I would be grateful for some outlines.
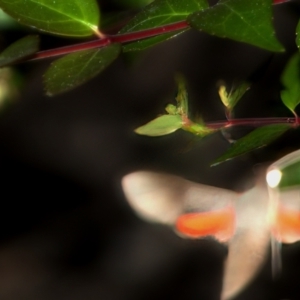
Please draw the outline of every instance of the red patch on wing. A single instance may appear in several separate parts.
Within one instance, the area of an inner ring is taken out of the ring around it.
[[[278,241],[285,243],[292,243],[297,241],[300,240],[300,212],[297,210],[288,209],[284,207],[280,204],[279,206],[276,213],[275,220],[272,225],[272,232]]]
[[[181,233],[189,237],[198,238],[206,236],[213,236],[221,242],[225,242],[229,240],[233,235],[235,230],[235,212],[233,207],[228,207],[221,210],[205,212],[188,213],[180,216],[176,222],[176,229]]]

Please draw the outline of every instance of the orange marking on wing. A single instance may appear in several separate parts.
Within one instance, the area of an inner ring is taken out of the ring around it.
[[[273,222],[272,227],[272,232],[276,239],[284,243],[292,243],[297,241],[300,240],[300,212],[297,210],[295,210],[284,208],[281,204],[278,208],[275,218],[275,222]]]
[[[197,238],[207,236],[213,236],[221,242],[225,242],[229,240],[233,235],[235,230],[235,212],[233,207],[228,207],[224,209],[216,211],[204,212],[188,213],[181,216],[177,219],[176,224],[176,229],[181,233],[185,235],[190,237]]]

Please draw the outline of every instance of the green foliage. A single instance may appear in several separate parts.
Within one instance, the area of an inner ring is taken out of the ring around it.
[[[185,85],[185,80],[181,75],[177,75],[178,93],[176,97],[177,106],[170,104],[166,107],[167,115],[162,116],[138,128],[136,132],[143,135],[155,136],[168,134],[173,132],[180,128],[193,134],[200,137],[204,137],[222,129],[222,126],[215,127],[206,125],[204,122],[194,122],[189,119],[188,112],[188,96]],[[292,124],[271,124],[255,129],[249,134],[238,140],[230,147],[228,151],[212,163],[213,166],[262,147],[266,146],[281,136],[285,132],[293,126]],[[227,93],[225,86],[221,86],[219,93],[221,99],[226,108],[230,113],[249,87],[248,83],[243,83],[235,89],[231,89],[231,92]],[[294,68],[298,63],[296,63],[294,58],[292,58],[292,68],[290,62],[287,66],[285,72],[288,72],[287,80],[290,81],[300,82],[299,77],[295,76]],[[228,123],[224,122],[224,127],[233,126],[233,124],[229,118]],[[293,75],[293,79],[288,77]],[[285,73],[283,77],[285,78]]]
[[[159,117],[140,127],[135,130],[136,133],[141,135],[154,136],[160,136],[169,134],[174,132],[182,127],[182,120],[180,115],[163,115]]]
[[[186,83],[184,78],[181,74],[177,74],[175,77],[175,78],[178,88],[176,99],[177,103],[177,112],[178,114],[188,116],[188,95],[186,87]]]
[[[228,111],[231,112],[241,98],[249,88],[249,84],[245,82],[241,84],[234,89],[232,88],[229,93],[226,91],[226,87],[223,85],[220,86],[219,91],[219,95],[221,99],[222,102]]]
[[[218,164],[234,158],[241,155],[259,148],[266,146],[275,140],[282,135],[286,131],[291,128],[291,125],[283,124],[272,124],[274,125],[269,125],[258,128],[254,130],[234,143],[227,152],[214,161],[211,165],[214,166]]]
[[[300,22],[299,20],[296,30],[296,43],[299,49],[300,47]]]
[[[282,101],[288,109],[292,111],[292,113],[296,115],[295,110],[296,106],[300,103],[300,54],[296,53],[289,61],[285,68],[281,78],[281,80],[285,88],[286,89],[281,92],[281,97]]]
[[[127,24],[119,33],[127,33],[140,30],[158,27],[163,25],[185,20],[189,14],[207,8],[208,6],[207,0],[191,0],[187,1],[177,0],[156,0],[148,5]],[[153,37],[145,40],[132,43],[123,46],[123,51],[133,51],[142,50],[157,43],[158,43],[176,36],[184,31],[180,30],[182,31],[165,34],[159,36]]]
[[[177,73],[176,80],[178,86],[178,90],[176,98],[177,106],[170,104],[169,103],[165,109],[168,114],[167,115],[163,115],[136,129],[135,132],[141,135],[154,136],[160,136],[169,134],[179,129],[182,129],[200,137],[203,137],[216,131],[201,123],[196,123],[192,121],[188,118],[188,96],[185,85],[185,81],[182,75],[178,74]]]
[[[27,36],[17,41],[4,50],[0,55],[0,67],[1,67],[15,63],[27,58],[38,51],[39,49],[39,37],[37,36]]]
[[[18,29],[16,28],[20,27],[19,23],[15,22],[17,21],[11,17],[2,10],[0,8],[0,30],[3,31],[9,29]]]
[[[274,30],[272,24],[272,0],[220,0],[217,5],[203,11],[195,12],[186,19],[192,27],[220,37],[226,37],[237,41],[244,42],[272,51],[281,51],[285,50],[275,37]]]
[[[100,15],[96,0],[34,0],[0,0],[0,7],[9,15],[18,21],[26,25],[34,27],[40,30],[55,34],[71,36],[88,36],[98,31],[98,26],[100,18]]]
[[[278,187],[280,188],[284,188],[291,187],[299,186],[300,178],[300,162],[298,159],[298,161],[291,163],[284,167],[280,170],[282,174],[281,180]]]
[[[119,33],[131,38],[122,40],[122,36],[117,38],[106,36],[98,30],[100,15],[96,0],[66,0],[62,1],[54,0],[0,0],[0,8],[19,22],[49,33],[70,36],[87,36],[94,33],[108,43],[123,43],[122,51],[128,51],[141,50],[172,37],[189,29],[188,22],[193,27],[222,37],[226,37],[245,42],[273,51],[282,51],[282,47],[275,37],[272,25],[271,0],[222,0],[216,5],[209,7],[207,0],[127,0],[127,5],[139,5],[151,2],[142,9]],[[90,61],[89,52],[93,62],[94,50],[78,54],[74,54],[53,64],[45,76],[46,90],[49,95],[59,93],[71,89],[93,77],[97,72],[97,64],[91,68],[91,72],[80,72],[80,76],[72,75],[69,70],[63,70],[64,66],[69,66],[67,61],[76,64],[78,57],[79,70],[84,65],[83,69],[90,70],[80,58],[85,56],[88,66]],[[37,51],[32,39],[25,39],[22,44],[17,44],[3,52],[2,65],[10,64],[27,57]],[[239,99],[239,93],[243,94],[245,86],[239,90],[228,95],[224,89],[221,96],[228,111],[231,111]],[[171,24],[165,34],[157,30],[162,26]],[[104,59],[105,63],[98,67],[100,71],[109,65],[108,60]],[[114,46],[103,51],[107,54],[108,49],[112,49],[111,57],[115,56]],[[66,74],[70,77],[70,81],[66,79],[59,83],[56,78],[64,79]],[[73,51],[79,51],[83,47],[75,47]],[[100,48],[107,43],[99,43]],[[57,51],[52,55],[59,55]],[[176,23],[181,25],[176,27]]]
[[[154,1],[152,0],[122,0],[122,2],[121,4],[119,0],[113,0],[115,3],[119,5],[122,4],[122,6],[130,8],[140,8],[149,4]]]
[[[102,71],[117,58],[122,47],[118,44],[113,44],[104,48],[87,50],[73,53],[65,56],[53,62],[45,74],[44,79],[45,87],[47,94],[52,96],[72,89],[84,83],[98,74]]]

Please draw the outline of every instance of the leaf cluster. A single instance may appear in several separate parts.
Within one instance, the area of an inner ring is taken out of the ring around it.
[[[234,122],[230,117],[235,106],[249,88],[249,84],[244,82],[234,89],[227,92],[225,85],[220,85],[219,93],[220,99],[225,107],[225,113],[227,117],[227,121],[219,125],[211,123],[206,124],[202,121],[201,123],[194,122],[189,119],[188,112],[188,100],[183,78],[178,81],[178,93],[176,98],[177,106],[170,104],[166,107],[167,115],[163,115],[136,129],[135,132],[142,135],[157,136],[169,134],[179,129],[187,131],[197,136],[203,137],[225,129],[238,124],[238,122]],[[247,135],[236,141],[228,150],[228,151],[214,161],[211,165],[215,165],[259,148],[266,146],[278,138],[289,129],[294,127],[290,124],[279,124],[275,123],[259,127],[255,129]],[[281,93],[282,102],[287,108],[291,110],[296,117],[296,126],[298,118],[294,109],[300,104],[300,90],[299,86],[300,80],[300,54],[296,53],[290,60],[283,71],[282,82],[286,87]]]
[[[44,77],[46,93],[50,95],[55,95],[72,89],[84,83],[97,75],[113,62],[122,52],[142,50],[148,47],[176,36],[191,28],[224,38],[229,38],[240,42],[244,42],[271,51],[284,51],[283,47],[277,39],[275,35],[272,23],[272,0],[220,0],[215,6],[209,6],[208,0],[158,0],[142,2],[148,4],[122,28],[116,36],[108,36],[99,29],[101,14],[96,0],[66,0],[62,1],[56,0],[0,0],[0,8],[17,21],[41,31],[66,37],[70,36],[83,37],[93,35],[102,42],[92,44],[78,45],[66,51],[67,55],[53,62]],[[39,42],[37,36],[29,36],[16,42],[0,54],[0,66],[5,66],[31,58],[39,58]],[[65,53],[58,51],[53,51],[43,57]],[[122,45],[115,45],[121,41]],[[71,70],[65,70],[71,66]]]

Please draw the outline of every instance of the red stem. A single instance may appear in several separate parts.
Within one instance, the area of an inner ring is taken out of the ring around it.
[[[273,3],[274,5],[284,3],[289,1],[291,0],[273,0]]]
[[[107,35],[104,39],[96,40],[79,44],[53,49],[42,51],[36,53],[31,60],[35,60],[53,57],[65,54],[73,53],[73,52],[103,47],[111,43],[122,43],[122,44],[134,41],[140,40],[159,35],[172,32],[187,29],[190,27],[186,21],[181,21],[174,23],[170,24],[159,27],[123,34],[113,35],[111,36]]]
[[[213,129],[220,129],[225,127],[240,126],[253,126],[257,127],[274,124],[289,124],[294,127],[299,126],[300,122],[300,117],[294,118],[296,117],[287,118],[289,117],[276,117],[272,118],[254,118],[236,119],[232,119],[224,121],[209,122],[205,123],[206,126]]]

